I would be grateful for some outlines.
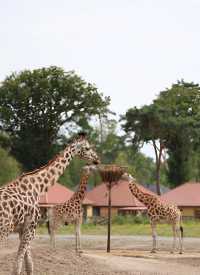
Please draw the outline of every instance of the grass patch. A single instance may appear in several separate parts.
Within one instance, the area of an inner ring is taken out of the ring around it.
[[[145,221],[144,223],[134,223],[132,222],[119,224],[117,223],[113,223],[111,227],[112,236],[113,235],[151,235],[151,229],[150,224]],[[100,225],[98,224],[96,225],[92,223],[87,223],[89,224],[83,224],[82,227],[82,234],[89,235],[106,235],[107,233],[107,225]],[[187,237],[200,237],[200,222],[198,221],[188,221],[183,223],[184,232],[184,236]],[[158,224],[157,228],[157,232],[159,236],[172,236],[172,230],[171,225],[165,224]],[[70,225],[66,226],[61,226],[57,232],[57,234],[74,234],[74,225]],[[47,229],[44,225],[37,228],[37,234],[48,234]]]

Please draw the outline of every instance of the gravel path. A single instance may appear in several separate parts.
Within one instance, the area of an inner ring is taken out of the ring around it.
[[[171,238],[160,238],[159,245],[160,249],[159,253],[155,254],[148,253],[151,247],[151,237],[143,236],[116,236],[112,237],[111,246],[112,249],[110,254],[105,253],[106,245],[106,236],[83,236],[82,241],[84,250],[80,257],[74,253],[74,236],[69,235],[67,236],[57,236],[57,245],[55,250],[49,246],[49,240],[48,236],[39,236],[33,241],[32,246],[35,270],[34,275],[112,275],[116,274],[127,275],[200,275],[200,239],[196,238],[187,238],[184,240],[185,252],[183,255],[169,253],[172,240]],[[16,253],[18,243],[18,239],[14,236],[10,236],[6,247],[0,249],[0,275],[10,275]]]

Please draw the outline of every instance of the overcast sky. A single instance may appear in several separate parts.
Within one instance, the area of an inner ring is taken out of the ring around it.
[[[74,70],[89,82],[94,83],[103,94],[111,97],[111,109],[119,114],[124,113],[129,107],[149,104],[159,92],[183,77],[187,81],[200,82],[199,78],[200,60],[200,0],[70,0],[16,0],[0,0],[1,5],[0,14],[0,82],[11,72],[53,65],[61,66],[66,70]]]

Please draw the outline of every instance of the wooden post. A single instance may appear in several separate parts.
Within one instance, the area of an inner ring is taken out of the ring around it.
[[[108,185],[108,225],[107,234],[108,232],[107,239],[107,251],[109,254],[110,250],[110,243],[111,227],[111,182],[109,182]]]
[[[99,171],[102,179],[106,184],[108,192],[108,204],[107,211],[108,215],[107,232],[107,251],[108,253],[110,252],[110,248],[111,240],[110,242],[111,232],[111,190],[114,183],[117,184],[118,181],[126,170],[126,168],[121,166],[115,165],[100,165],[99,167]]]

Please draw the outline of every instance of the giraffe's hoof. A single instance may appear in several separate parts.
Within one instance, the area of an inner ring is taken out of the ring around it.
[[[150,253],[156,253],[156,250],[153,249],[153,251],[152,249]]]
[[[179,254],[183,254],[183,251],[179,251]]]

